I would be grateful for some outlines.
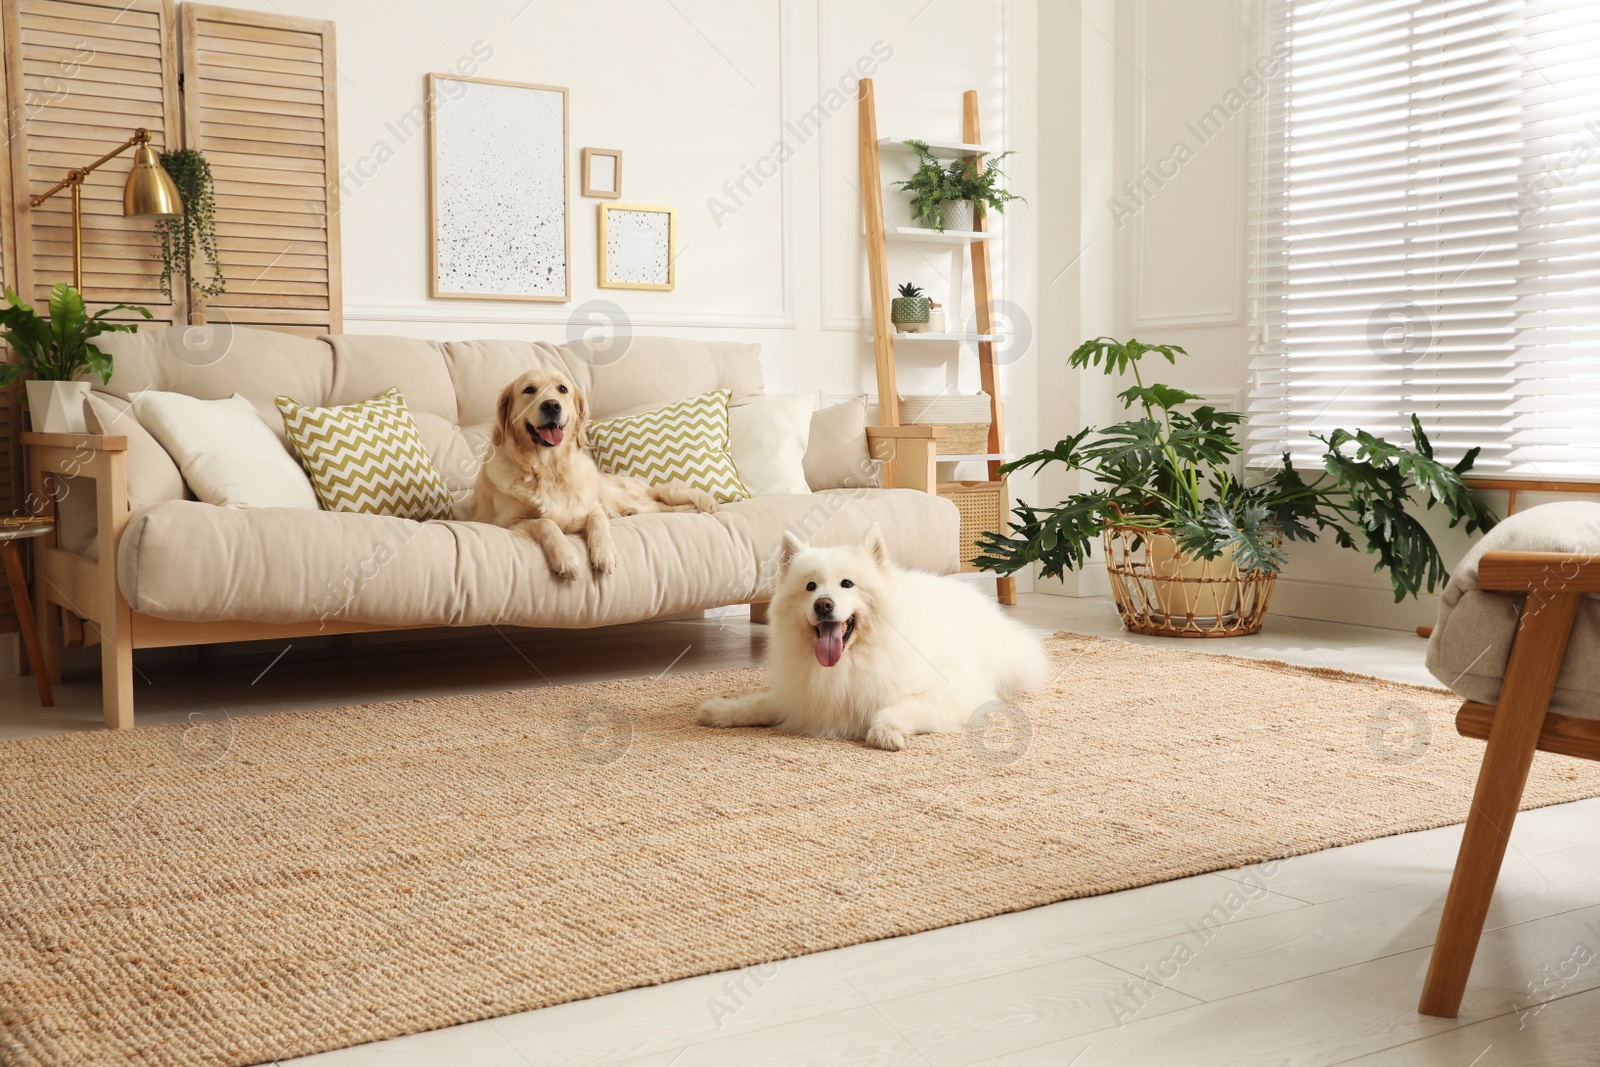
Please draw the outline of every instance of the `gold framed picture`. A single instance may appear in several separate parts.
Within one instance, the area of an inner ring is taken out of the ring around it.
[[[672,290],[675,286],[675,210],[669,207],[633,204],[599,204],[598,209],[598,283],[600,287],[653,290]]]
[[[616,150],[584,147],[581,156],[581,194],[586,197],[614,199],[621,199],[622,151]]]

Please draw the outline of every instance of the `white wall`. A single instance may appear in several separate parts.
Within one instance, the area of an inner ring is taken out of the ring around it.
[[[457,0],[446,6],[420,0],[238,0],[238,6],[334,19],[338,28],[340,147],[347,193],[341,214],[346,330],[448,339],[498,337],[563,340],[603,321],[579,312],[599,298],[620,307],[635,331],[760,342],[768,392],[822,392],[836,399],[877,391],[870,343],[858,171],[856,75],[873,72],[882,136],[960,139],[962,91],[978,89],[985,142],[1016,150],[1009,186],[1029,199],[1000,218],[993,255],[1003,296],[1030,310],[1037,300],[1033,205],[1037,205],[1036,0],[874,0],[869,4],[839,0]],[[570,110],[572,302],[563,306],[428,298],[426,131],[405,137],[405,118],[422,99],[425,73],[449,71],[475,48],[493,51],[475,70],[481,77],[566,86]],[[623,201],[674,206],[679,227],[675,292],[600,290],[595,283],[596,204],[578,195],[579,153],[586,146],[623,150]],[[1034,446],[1036,352],[1029,352],[1003,374],[1014,447]],[[948,258],[899,248],[891,252],[891,278],[943,292]],[[903,350],[899,362],[901,392],[938,391],[948,384],[947,362]],[[976,357],[968,352],[959,388],[977,390]],[[910,168],[885,160],[885,178],[904,176]],[[903,196],[890,190],[889,211],[903,210]]]
[[[1045,356],[1040,371],[1041,437],[1050,441],[1087,424],[1103,425],[1122,416],[1112,385],[1099,371],[1081,375],[1064,369],[1066,354],[1083,338],[1106,334],[1185,346],[1190,356],[1173,368],[1161,363],[1158,380],[1188,389],[1219,405],[1242,406],[1249,387],[1249,342],[1246,274],[1248,110],[1238,106],[1252,93],[1257,65],[1241,0],[1100,0],[1040,13],[1042,159],[1050,178],[1044,203],[1075,202],[1082,216],[1074,223],[1065,212],[1041,215],[1040,276]],[[1374,558],[1321,544],[1296,548],[1273,601],[1284,614],[1406,629],[1434,620],[1437,596],[1395,605],[1387,576],[1372,573]],[[1103,574],[1092,567],[1075,581],[1040,583],[1040,590],[1082,595],[1106,591]],[[1457,533],[1434,529],[1448,562],[1457,559],[1469,541]],[[1078,276],[1070,298],[1052,278],[1073,256],[1082,256],[1068,276]],[[1041,487],[1058,498],[1065,486],[1047,477]]]

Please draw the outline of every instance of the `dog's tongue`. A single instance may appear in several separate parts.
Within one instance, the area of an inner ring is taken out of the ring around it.
[[[843,658],[845,625],[837,621],[824,621],[817,624],[819,634],[815,647],[816,658],[821,665],[831,668]]]
[[[552,447],[560,444],[564,436],[563,430],[556,426],[542,426],[537,428],[537,434],[545,444]]]

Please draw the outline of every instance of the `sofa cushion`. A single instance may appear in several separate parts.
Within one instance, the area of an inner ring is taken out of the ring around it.
[[[875,487],[881,484],[880,464],[872,459],[866,432],[866,397],[862,397],[820,409],[812,415],[806,451],[803,464],[806,478],[812,490],[836,488],[862,488]]]
[[[387,515],[424,520],[450,517],[453,502],[438,470],[433,466],[400,390],[393,387],[378,396],[352,404],[334,407],[317,407],[298,404],[291,397],[279,396],[276,401],[292,444],[325,510]]]
[[[753,496],[811,493],[803,468],[815,398],[811,395],[769,397],[729,409],[730,450],[741,480]]]
[[[127,437],[127,488],[130,509],[138,509],[164,500],[183,499],[185,488],[181,473],[170,455],[140,423],[126,400],[92,391],[85,402],[85,422],[89,433]]]
[[[842,544],[861,537],[873,522],[880,524],[892,554],[905,565],[945,574],[956,570],[957,510],[939,497],[906,489],[766,497],[727,505],[713,515],[666,513],[619,518],[611,524],[620,562],[612,575],[567,581],[552,577],[537,545],[500,527],[457,521],[419,523],[392,517],[291,509],[232,510],[189,501],[164,502],[133,514],[119,550],[119,575],[124,594],[135,611],[180,620],[291,623],[329,619],[391,626],[498,625],[582,627],[606,625],[770,597],[781,536],[787,530],[820,544]]]
[[[186,394],[151,390],[139,394],[132,405],[140,421],[179,465],[186,483],[202,501],[228,508],[286,507],[316,509],[320,504],[305,471],[245,397],[236,395],[228,399],[202,400]]]
[[[1478,564],[1485,553],[1498,551],[1557,552],[1600,556],[1600,503],[1566,502],[1533,507],[1508,517],[1475,544],[1456,568],[1441,598],[1438,620],[1428,646],[1427,667],[1436,678],[1466,700],[1492,705],[1496,704],[1526,596],[1478,589]],[[1586,595],[1581,603],[1549,710],[1562,715],[1600,719],[1600,597]]]
[[[613,348],[597,358],[579,341],[562,346],[563,355],[580,384],[587,378],[589,384],[587,393],[592,419],[604,420],[646,411],[721,388],[730,391],[730,404],[736,406],[761,398],[764,391],[758,345],[724,341],[711,342],[678,338],[634,336],[619,356]],[[586,369],[586,375],[577,373],[580,366]]]
[[[596,462],[603,472],[640,479],[653,486],[677,482],[708,493],[723,504],[751,496],[740,477],[729,448],[728,390],[717,390],[636,415],[595,422],[589,429]]]

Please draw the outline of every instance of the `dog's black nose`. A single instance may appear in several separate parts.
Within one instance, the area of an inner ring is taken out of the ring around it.
[[[561,413],[561,405],[559,401],[553,400],[544,400],[539,407],[542,415],[550,417],[558,417]]]
[[[818,597],[814,603],[814,610],[819,620],[831,617],[834,611],[834,601],[829,597]]]

